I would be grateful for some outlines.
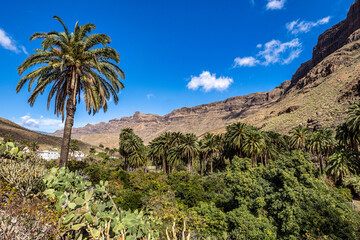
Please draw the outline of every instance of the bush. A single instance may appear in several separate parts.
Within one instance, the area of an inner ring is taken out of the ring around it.
[[[42,190],[42,177],[46,171],[44,165],[43,167],[42,161],[37,158],[27,158],[22,160],[18,160],[2,159],[0,163],[0,178],[9,183],[18,190],[21,196],[25,198],[29,196],[29,194],[35,194]]]

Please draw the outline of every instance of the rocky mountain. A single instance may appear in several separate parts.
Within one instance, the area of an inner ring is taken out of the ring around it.
[[[27,140],[29,142],[38,142],[41,148],[46,150],[49,146],[54,147],[60,147],[61,145],[61,138],[59,137],[47,135],[34,131],[30,130],[19,125],[13,122],[3,118],[0,118],[0,138],[4,138],[7,134],[11,134],[14,138],[15,140],[19,142],[23,140]],[[79,142],[79,146],[81,150],[86,152],[90,149],[90,145],[83,142]]]
[[[73,137],[95,145],[103,144],[110,147],[116,147],[118,143],[118,137],[122,128],[130,127],[147,143],[163,132],[170,131],[190,132],[201,135],[209,131],[218,133],[224,132],[227,125],[239,121],[245,122],[266,130],[271,130],[286,134],[293,127],[300,124],[315,127],[323,125],[334,127],[344,120],[344,113],[350,104],[359,99],[360,41],[360,0],[356,0],[350,9],[347,18],[319,36],[318,44],[314,47],[312,59],[301,65],[292,78],[269,92],[255,93],[244,96],[233,97],[222,101],[191,107],[177,109],[166,115],[162,116],[137,112],[132,116],[112,120],[93,125],[89,124],[84,127],[73,129]],[[63,131],[57,131],[53,134],[60,137]]]

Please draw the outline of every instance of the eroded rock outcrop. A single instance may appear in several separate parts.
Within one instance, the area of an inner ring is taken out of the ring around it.
[[[300,79],[306,76],[309,71],[328,56],[345,45],[350,41],[354,41],[359,35],[353,36],[353,39],[349,38],[356,30],[360,28],[360,0],[356,0],[351,6],[346,19],[340,22],[319,36],[317,45],[313,49],[312,59],[302,64],[295,73],[292,78],[291,86],[295,86]]]

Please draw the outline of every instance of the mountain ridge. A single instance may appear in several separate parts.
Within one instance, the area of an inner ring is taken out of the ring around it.
[[[219,101],[192,107],[185,107],[174,110],[168,114],[161,116],[154,114],[144,114],[136,111],[133,116],[110,120],[108,123],[102,122],[94,125],[89,124],[84,127],[73,129],[73,137],[95,145],[101,144],[112,147],[118,146],[118,135],[122,128],[130,127],[147,143],[160,134],[169,131],[191,132],[200,135],[210,131],[220,133],[225,131],[225,126],[238,121],[242,121],[264,130],[270,130],[285,133],[295,126],[300,124],[312,127],[317,127],[321,125],[327,125],[334,128],[344,119],[344,112],[351,103],[359,99],[359,87],[360,51],[360,6],[360,0],[356,0],[351,6],[346,19],[329,29],[319,36],[319,40],[313,51],[312,59],[301,65],[290,80],[284,82],[269,92],[261,92],[240,96],[231,97],[223,101]],[[62,131],[57,131],[53,135],[62,136]]]

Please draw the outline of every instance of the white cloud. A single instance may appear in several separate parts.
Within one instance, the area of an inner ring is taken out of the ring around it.
[[[216,78],[216,75],[211,73],[207,71],[203,71],[199,76],[191,76],[191,81],[187,84],[187,88],[193,90],[198,90],[196,89],[201,88],[206,92],[208,92],[212,90],[223,91],[227,89],[233,82],[233,79],[228,77],[222,77]]]
[[[154,97],[155,97],[155,95],[151,93],[150,93],[146,95],[147,99],[149,100]]]
[[[267,10],[278,10],[283,9],[285,4],[286,0],[268,0],[268,2],[266,6]]]
[[[313,28],[317,26],[322,25],[329,23],[331,17],[329,16],[324,18],[323,18],[315,22],[309,21],[301,21],[301,23],[299,19],[288,23],[286,25],[287,30],[293,34],[295,35],[299,33],[304,33],[308,32]]]
[[[235,64],[234,62],[234,67],[251,67],[256,66],[259,62],[260,64],[259,60],[258,60],[253,57],[246,57],[240,58],[238,57],[234,59]]]
[[[24,46],[20,46],[20,47],[25,54],[28,55],[28,53],[25,47]]]
[[[21,125],[25,127],[47,129],[56,129],[64,127],[64,125],[62,121],[61,120],[46,118],[45,119],[42,115],[39,119],[32,118],[29,114],[22,117],[21,118]]]
[[[254,57],[248,57],[238,58],[240,57],[234,59],[234,67],[252,67],[258,65],[263,65],[268,66],[268,65],[277,63],[284,64],[288,64],[298,57],[302,51],[302,45],[298,38],[291,41],[283,43],[278,40],[272,40],[268,42],[263,45],[258,43],[257,48],[263,49]]]
[[[28,54],[24,46],[16,46],[15,42],[12,40],[4,30],[0,28],[0,46],[1,46],[5,49],[12,51],[16,53],[20,53],[21,51],[21,50],[26,54]]]
[[[279,63],[284,64],[288,64],[293,60],[298,57],[301,52],[302,44],[300,43],[298,38],[296,38],[289,42],[282,43],[281,41],[277,40],[273,40],[269,42],[267,42],[264,46],[264,50],[259,52],[258,56],[263,58],[265,60],[261,63],[266,66],[270,64]]]

